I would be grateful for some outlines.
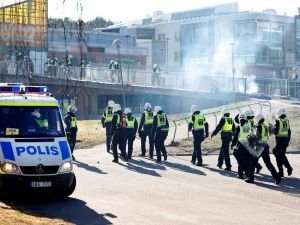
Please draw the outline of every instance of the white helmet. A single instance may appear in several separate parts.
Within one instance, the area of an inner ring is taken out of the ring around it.
[[[109,100],[108,102],[108,106],[111,107],[112,107],[116,104],[115,103],[113,100]]]
[[[286,114],[286,109],[280,108],[279,109],[278,108],[276,112],[277,116],[278,117],[279,117]]]
[[[154,108],[154,112],[157,113],[163,109],[159,106],[155,106]]]
[[[257,123],[261,120],[266,118],[261,114],[257,114],[255,117],[255,120]]]
[[[150,103],[146,102],[148,103],[145,103],[144,108],[146,110],[151,110],[152,107]]]
[[[245,119],[246,121],[247,117],[245,113],[240,113],[239,116],[239,120],[244,119]]]
[[[113,111],[116,112],[121,110],[121,108],[120,104],[115,104],[113,107]]]
[[[131,109],[130,108],[126,108],[124,112],[126,113],[124,114],[128,114],[132,113]]]
[[[199,105],[192,105],[191,108],[191,112],[192,114],[197,111],[200,111],[199,107],[197,106]]]
[[[157,64],[155,64],[154,63],[153,68],[157,67]]]
[[[75,114],[77,111],[77,107],[73,105],[69,105],[67,109],[67,112],[71,112]]]
[[[253,110],[249,109],[251,110],[247,110],[243,113],[245,113],[246,117],[254,117],[254,113]]]
[[[228,109],[228,107],[227,109],[226,107],[222,109],[221,113],[222,115],[230,113]]]

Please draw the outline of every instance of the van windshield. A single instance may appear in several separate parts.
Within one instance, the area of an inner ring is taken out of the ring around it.
[[[60,114],[58,107],[52,106],[38,107],[40,106],[0,106],[0,137],[61,137],[65,136],[62,122]]]

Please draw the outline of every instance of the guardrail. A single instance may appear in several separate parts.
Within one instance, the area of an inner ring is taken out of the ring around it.
[[[77,66],[63,66],[45,65],[44,71],[40,73],[35,72],[30,74],[35,76],[58,78],[59,79],[70,80],[91,81],[95,82],[121,85],[121,78],[123,78],[124,85],[151,87],[156,87],[180,90],[192,90],[211,93],[226,92],[231,92],[233,83],[231,76],[213,76],[209,74],[203,76],[195,71],[185,72],[166,72],[162,71],[159,73],[155,73],[150,70],[133,69],[125,66],[122,70],[122,77],[121,76],[121,70],[111,70],[106,67],[87,66],[82,68]],[[247,82],[247,78],[241,78],[235,77],[235,87],[236,93],[246,93]],[[1,73],[3,74],[14,75],[29,75],[29,70],[16,70],[12,69]]]
[[[227,108],[231,111],[236,110],[240,113],[242,112],[241,108],[248,108],[252,110],[255,112],[254,106],[258,106],[260,110],[259,109],[259,113],[263,113],[263,108],[264,106],[268,107],[270,114],[272,110],[272,106],[270,102],[268,101],[262,101],[260,102],[255,102],[250,104],[240,105],[242,106],[231,107]],[[186,117],[174,120],[171,120],[174,125],[175,129],[174,128],[173,138],[170,144],[175,143],[176,134],[177,134],[178,123],[185,121],[187,125],[190,117],[191,116],[187,117]],[[218,123],[218,115],[216,115],[221,113],[221,109],[217,111],[207,113],[203,113],[204,116],[207,117],[213,116],[214,122],[214,127],[216,127]],[[189,139],[189,132],[187,128],[187,136]]]

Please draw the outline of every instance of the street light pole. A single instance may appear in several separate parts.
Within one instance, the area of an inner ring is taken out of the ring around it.
[[[168,72],[168,42],[170,39],[171,38],[166,38],[166,72]]]
[[[112,44],[113,47],[116,47],[118,55],[118,59],[119,71],[121,79],[122,90],[123,102],[123,107],[126,108],[125,90],[124,87],[122,72],[121,62],[120,55],[120,48],[122,43],[121,42],[119,39],[115,39]]]
[[[235,66],[234,49],[234,47],[235,43],[230,43],[230,44],[232,48],[232,74],[233,90],[233,95],[235,95],[235,75],[236,71]]]

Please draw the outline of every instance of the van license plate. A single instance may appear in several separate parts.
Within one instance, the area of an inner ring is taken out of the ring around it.
[[[30,186],[35,188],[44,187],[51,187],[52,184],[51,181],[46,181],[42,182],[31,182]]]

